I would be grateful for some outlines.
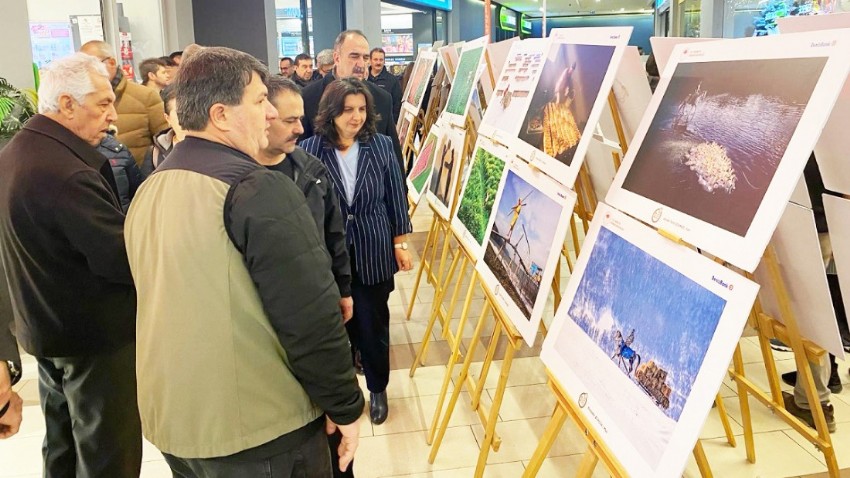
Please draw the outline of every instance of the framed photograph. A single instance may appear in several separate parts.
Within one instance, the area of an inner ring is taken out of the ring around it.
[[[439,126],[441,133],[435,151],[433,171],[426,197],[429,203],[438,214],[444,219],[450,219],[456,189],[461,173],[461,165],[466,136],[466,131],[441,118],[434,126]]]
[[[529,346],[533,346],[546,303],[576,200],[575,194],[566,187],[518,159],[510,164],[500,188],[485,236],[483,261],[479,260],[476,265],[481,281],[489,288],[498,305],[517,329]]]
[[[850,195],[850,161],[847,161],[846,130],[850,120],[850,82],[845,81],[842,91],[835,104],[814,150],[823,179],[824,184],[828,190]],[[811,15],[777,18],[776,22],[782,34],[794,33],[830,29],[845,29],[850,28],[850,15],[846,14],[839,15]]]
[[[850,69],[850,37],[845,30],[830,30],[818,32],[677,45],[605,201],[636,218],[661,228],[704,250],[750,272],[755,269],[804,168]]]
[[[802,336],[825,349],[840,359],[844,359],[844,354],[826,277],[825,262],[812,210],[793,203],[788,203],[786,208],[771,240],[776,252],[782,279],[790,301],[791,307]],[[754,274],[755,279],[761,286],[759,297],[764,312],[782,323],[779,303],[765,264],[760,264]]]
[[[516,137],[518,134],[542,71],[547,51],[552,42],[548,39],[539,39],[533,38],[519,42],[513,43],[505,63],[498,76],[495,88],[482,122],[482,132],[486,135],[492,137],[492,130],[499,129],[507,135]]]
[[[566,393],[576,401],[588,424],[594,428],[630,476],[666,478],[681,477],[726,372],[758,290],[758,285],[688,248],[667,239],[649,227],[600,202],[562,300],[542,348],[541,358]]]
[[[416,115],[416,112],[410,110],[411,106],[402,104],[402,106],[399,119],[396,126],[400,144],[403,148],[408,135],[412,127],[413,120]]]
[[[433,72],[435,63],[437,59],[437,53],[429,51],[422,51],[418,56],[412,73],[403,96],[405,103],[411,105],[418,111],[421,107],[422,100],[427,89],[430,85],[430,79]]]
[[[520,66],[516,74],[530,74],[534,71],[535,78],[528,78],[533,87],[525,98],[524,88],[516,95],[504,91],[501,97],[495,96],[501,90],[498,86],[492,102],[496,111],[491,121],[496,121],[502,103],[510,108],[515,99],[520,100],[510,113],[517,112],[517,118],[503,123],[512,130],[505,135],[518,136],[522,143],[518,143],[517,155],[539,166],[568,186],[572,187],[602,111],[607,107],[607,100],[622,56],[632,31],[632,27],[607,27],[603,28],[583,28],[555,29],[544,52],[542,68],[538,66],[535,55],[529,58],[529,69]],[[485,136],[501,129],[498,123],[491,123],[484,130]],[[500,81],[507,76],[501,73]],[[509,62],[502,72],[508,69]]]
[[[452,85],[443,114],[449,121],[463,125],[469,108],[473,90],[476,86],[480,72],[479,66],[484,59],[484,54],[486,50],[487,38],[483,37],[472,41],[464,43],[458,62]]]
[[[507,147],[494,144],[482,135],[478,137],[471,164],[465,173],[457,213],[452,219],[452,229],[471,257],[477,260],[481,255],[485,241],[485,234],[493,212],[498,191],[503,188],[504,181],[507,175],[507,164],[517,160]]]
[[[440,57],[440,60],[446,69],[446,77],[451,84],[455,75],[458,64],[458,55],[457,46],[462,44],[465,42],[458,42],[439,48],[438,52]]]
[[[414,204],[418,204],[430,182],[433,171],[433,167],[434,159],[441,134],[440,127],[435,124],[430,130],[428,136],[420,148],[411,170],[407,177],[408,193]]]

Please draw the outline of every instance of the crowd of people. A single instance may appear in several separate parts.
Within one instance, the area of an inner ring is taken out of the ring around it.
[[[383,51],[371,50],[361,31],[342,31],[331,50],[318,53],[315,68],[309,54],[281,60],[279,76],[248,54],[227,48],[191,45],[167,58],[144,60],[140,66],[142,85],[131,81],[118,66],[112,46],[99,40],[86,43],[77,54],[52,62],[42,73],[36,114],[0,153],[0,253],[8,286],[0,284],[0,361],[0,439],[15,435],[22,421],[22,401],[11,387],[22,377],[18,344],[38,362],[39,395],[46,423],[43,457],[45,476],[139,476],[143,436],[158,448],[176,476],[351,476],[365,401],[354,374],[364,373],[369,393],[368,415],[373,423],[383,423],[389,414],[386,390],[389,378],[389,295],[394,289],[394,273],[413,269],[407,241],[412,229],[408,214],[400,146],[394,125],[402,93],[383,72]]]

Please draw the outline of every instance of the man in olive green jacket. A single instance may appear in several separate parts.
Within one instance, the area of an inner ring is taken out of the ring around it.
[[[327,254],[303,194],[287,176],[267,170],[253,159],[268,143],[266,129],[279,115],[266,98],[268,70],[252,56],[226,48],[206,48],[183,62],[175,84],[179,121],[187,135],[140,188],[127,217],[125,233],[129,262],[138,292],[137,333],[137,364],[139,408],[144,436],[162,451],[175,476],[331,476],[330,457],[325,432],[342,431],[339,467],[344,470],[354,457],[364,400],[355,376],[339,307],[340,295]]]
[[[118,114],[118,119],[114,124],[118,131],[117,140],[127,146],[139,167],[144,159],[145,153],[152,143],[154,136],[169,127],[164,117],[164,109],[162,101],[158,94],[153,90],[138,84],[127,78],[119,67],[113,48],[109,44],[102,41],[93,40],[86,43],[81,47],[80,52],[97,57],[106,66],[116,98],[115,107]]]

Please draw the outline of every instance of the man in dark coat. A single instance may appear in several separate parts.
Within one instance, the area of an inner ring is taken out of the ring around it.
[[[394,119],[396,122],[399,118],[402,101],[402,92],[399,80],[385,69],[385,51],[380,48],[374,48],[370,53],[370,68],[368,81],[380,87],[392,95]]]
[[[369,50],[368,41],[363,33],[357,30],[349,30],[341,32],[334,43],[334,71],[328,74],[320,81],[315,81],[302,90],[305,111],[303,124],[304,132],[298,140],[306,139],[314,135],[313,124],[318,112],[319,103],[326,86],[338,78],[356,77],[361,80],[365,81],[368,74]],[[395,125],[393,113],[393,101],[391,95],[373,83],[366,81],[368,87],[374,99],[376,113],[381,117],[376,126],[377,132],[390,137],[402,172],[406,171],[402,156],[402,151]]]
[[[55,61],[42,72],[39,93],[39,115],[34,116],[0,153],[0,250],[13,306],[17,340],[38,362],[39,392],[46,423],[46,436],[43,451],[45,476],[139,476],[142,453],[141,426],[137,404],[135,362],[135,332],[136,298],[124,240],[124,217],[117,196],[117,186],[108,160],[94,148],[103,140],[111,123],[116,120],[115,97],[106,68],[97,58],[80,53]]]

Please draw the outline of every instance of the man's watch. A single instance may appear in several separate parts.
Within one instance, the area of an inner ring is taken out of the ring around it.
[[[408,245],[407,242],[403,242],[399,243],[395,243],[393,247],[396,249],[406,250],[408,249]]]
[[[22,374],[21,370],[18,367],[15,362],[10,361],[6,361],[10,373],[11,381],[11,385],[15,385],[21,378]]]

